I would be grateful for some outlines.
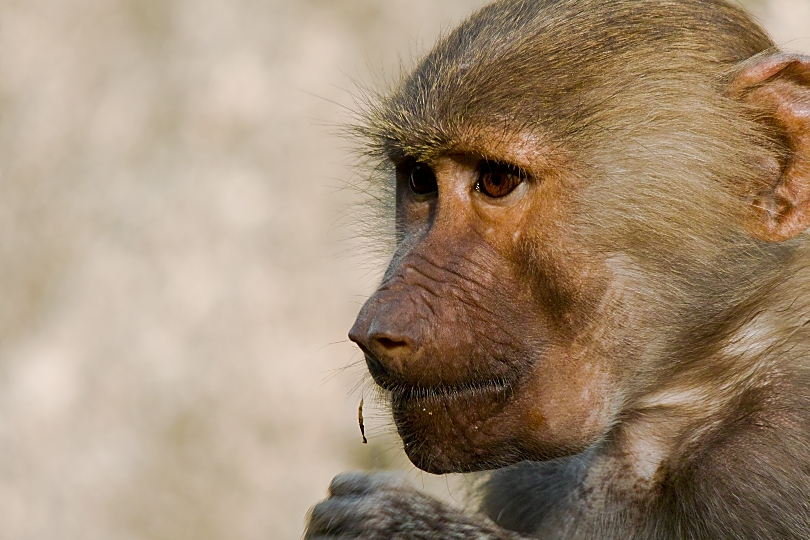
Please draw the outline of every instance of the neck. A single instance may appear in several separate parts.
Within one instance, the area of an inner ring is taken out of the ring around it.
[[[722,333],[719,346],[703,355],[673,363],[676,367],[669,371],[655,390],[634,399],[592,458],[585,481],[587,487],[621,493],[620,499],[632,501],[631,493],[646,502],[684,468],[689,468],[703,449],[727,440],[737,444],[744,440],[741,451],[766,453],[776,427],[810,423],[810,389],[807,384],[810,360],[810,306],[796,306],[800,303],[810,303],[810,294],[803,291],[808,276],[795,275],[771,290],[767,299],[759,298],[755,315],[729,317],[733,322]]]

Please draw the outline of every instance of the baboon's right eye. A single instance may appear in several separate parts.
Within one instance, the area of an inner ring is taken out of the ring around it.
[[[437,183],[435,175],[430,166],[422,162],[415,162],[410,166],[409,177],[409,183],[410,189],[416,194],[423,195],[438,191]]]

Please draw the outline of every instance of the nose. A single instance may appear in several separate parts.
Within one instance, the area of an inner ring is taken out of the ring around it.
[[[401,380],[406,370],[406,364],[413,353],[415,346],[415,339],[403,321],[410,318],[398,310],[396,305],[382,305],[370,306],[370,302],[363,308],[349,333],[349,339],[358,345],[364,353],[368,369],[376,383],[385,388],[389,388]]]

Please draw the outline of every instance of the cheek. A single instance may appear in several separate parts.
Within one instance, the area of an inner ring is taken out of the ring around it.
[[[603,359],[571,357],[569,349],[551,349],[535,370],[527,385],[522,404],[526,418],[526,425],[531,430],[530,437],[547,444],[553,440],[557,446],[579,450],[583,449],[606,431],[618,406],[619,397],[613,377]]]
[[[589,325],[610,283],[609,273],[601,254],[591,252],[586,241],[580,237],[570,223],[576,204],[565,190],[566,184],[559,179],[545,183],[526,204],[520,213],[520,217],[499,230],[492,244],[501,247],[505,259],[511,261],[515,273],[531,295],[533,304],[537,306],[551,326],[551,330],[570,339],[580,333],[585,326]]]
[[[560,238],[568,238],[564,231],[550,234],[537,234],[530,238],[525,237],[515,248],[516,253],[513,258],[518,264],[517,270],[527,284],[534,301],[550,323],[558,341],[574,341],[598,321],[600,311],[611,282],[610,277],[602,261],[582,247],[560,242]]]
[[[613,279],[605,261],[585,248],[577,246],[561,224],[555,231],[548,227],[524,239],[516,248],[518,255],[514,260],[521,261],[521,271],[530,285],[534,301],[549,323],[549,343],[541,358],[536,359],[521,404],[530,433],[529,437],[546,444],[553,440],[559,447],[582,450],[607,430],[622,398],[620,387],[622,358],[622,330],[611,314]]]

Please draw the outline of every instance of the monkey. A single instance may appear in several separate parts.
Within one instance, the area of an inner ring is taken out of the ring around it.
[[[805,232],[810,224],[810,58],[782,51],[742,8],[724,0],[498,0],[478,11],[439,41],[400,82],[369,102],[355,131],[381,172],[374,178],[393,205],[395,252],[378,288],[361,309],[348,337],[362,350],[370,376],[387,399],[406,455],[418,468],[434,474],[478,472],[484,476],[476,509],[464,510],[432,498],[390,473],[346,473],[333,479],[327,499],[310,510],[305,539],[495,539],[626,540],[810,538],[810,240]]]

